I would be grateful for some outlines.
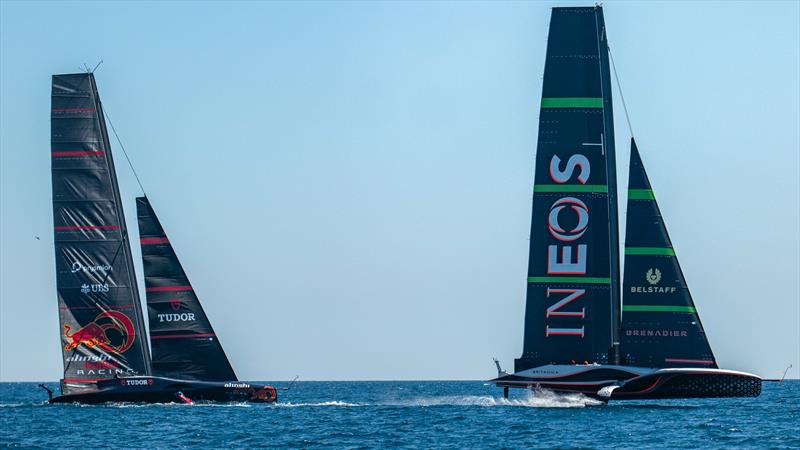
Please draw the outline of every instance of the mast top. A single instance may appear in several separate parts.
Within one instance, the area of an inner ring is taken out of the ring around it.
[[[103,62],[102,58],[94,67],[90,69],[87,63],[84,62],[82,67],[79,67],[79,71],[80,70],[88,74],[93,74]]]

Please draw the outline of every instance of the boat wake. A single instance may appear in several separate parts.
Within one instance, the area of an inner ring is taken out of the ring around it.
[[[604,402],[587,397],[581,394],[559,394],[548,391],[538,391],[534,393],[528,393],[524,398],[516,399],[506,399],[502,397],[465,395],[457,396],[421,397],[405,401],[390,403],[396,406],[416,406],[420,407],[443,406],[474,406],[487,407],[502,406],[544,408],[580,408],[588,406],[595,406],[604,405]]]
[[[325,402],[296,403],[288,402],[279,402],[272,405],[275,407],[286,407],[290,408],[297,407],[352,407],[364,406],[361,404],[355,403],[351,403],[340,401],[327,401]]]
[[[117,402],[110,402],[99,404],[83,404],[75,403],[63,405],[64,406],[69,406],[85,408],[163,408],[183,408],[187,407],[196,408],[252,408],[253,404],[245,402],[224,402],[196,401],[189,405],[180,402],[162,403]]]

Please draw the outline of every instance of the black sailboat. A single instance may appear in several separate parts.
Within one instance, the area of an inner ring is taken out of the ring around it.
[[[144,232],[145,273],[148,286],[148,305],[155,360],[151,360],[123,209],[101,103],[93,73],[80,73],[52,76],[51,144],[56,276],[64,370],[60,396],[50,398],[53,403],[71,402],[94,403],[112,401],[165,402],[198,400],[272,402],[277,398],[275,388],[238,381],[199,304],[180,265],[146,199],[140,199],[139,223]],[[178,317],[172,328],[163,326],[160,319],[171,313],[162,310],[165,305],[176,310],[169,318]],[[179,336],[184,332],[197,336],[180,340],[181,345],[162,344],[162,338]],[[176,327],[185,314],[194,318],[191,325]],[[162,297],[161,292],[170,292],[170,298]],[[179,293],[175,286],[188,289]],[[158,245],[149,245],[162,238]]]
[[[540,116],[531,227],[527,298],[523,355],[516,361],[513,375],[500,370],[494,384],[507,388],[540,388],[562,392],[577,392],[604,399],[758,396],[762,379],[752,374],[718,369],[670,241],[636,147],[632,140],[626,240],[624,284],[620,281],[616,173],[609,57],[602,6],[553,8],[549,32]]]

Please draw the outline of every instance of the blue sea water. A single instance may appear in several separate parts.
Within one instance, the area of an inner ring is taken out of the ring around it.
[[[533,395],[523,391],[513,391],[510,400],[503,399],[500,390],[480,381],[407,381],[399,382],[297,382],[289,392],[282,392],[278,405],[234,404],[157,405],[117,404],[97,406],[47,405],[45,393],[33,383],[0,383],[0,447],[41,448],[235,448],[258,447],[293,448],[627,448],[800,448],[800,382],[766,383],[760,398],[619,402],[606,405],[581,396]]]

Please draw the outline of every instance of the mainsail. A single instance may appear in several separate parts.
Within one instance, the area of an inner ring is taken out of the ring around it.
[[[138,197],[137,202],[137,212],[144,270],[151,342],[153,359],[152,363],[154,375],[189,380],[218,381],[235,381],[237,378],[208,319],[155,213],[146,197]]]
[[[150,375],[148,349],[126,226],[102,108],[93,73],[53,75],[52,81],[51,142],[55,256],[60,328],[64,365],[62,392],[67,393],[87,388],[89,383],[122,375]]]
[[[606,363],[616,340],[619,294],[619,266],[615,160],[610,77],[607,46],[602,8],[597,7],[553,8],[549,32],[540,115],[531,227],[524,347],[522,356],[514,362],[516,371],[551,363],[589,362]]]
[[[682,367],[693,366],[709,368],[718,368],[682,272],[634,140],[631,139],[631,151],[625,247],[625,268],[623,291],[622,350],[626,364],[643,367]]]

